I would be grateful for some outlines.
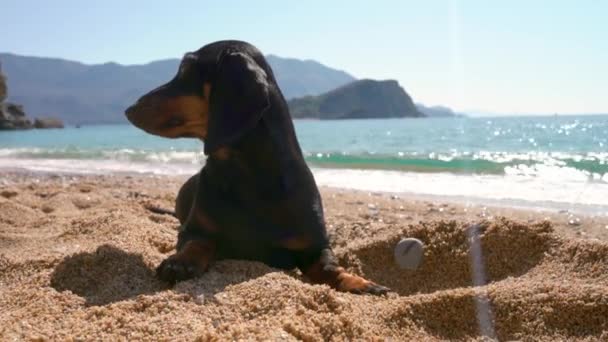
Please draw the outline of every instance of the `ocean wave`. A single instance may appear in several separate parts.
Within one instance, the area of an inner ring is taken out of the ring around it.
[[[589,152],[580,154],[559,152],[528,152],[524,153],[480,151],[475,153],[465,152],[438,153],[400,152],[393,154],[363,153],[356,154],[338,153],[318,153],[310,152],[305,154],[308,162],[315,166],[335,168],[378,169],[423,172],[443,172],[473,174],[486,174],[503,175],[526,171],[528,175],[540,174],[529,170],[542,170],[549,167],[553,169],[573,170],[590,179],[601,179],[608,174],[608,153]]]
[[[407,152],[387,153],[361,152],[357,153],[308,151],[304,153],[307,161],[313,167],[340,169],[372,169],[430,173],[444,172],[457,174],[506,175],[526,177],[566,177],[570,179],[579,179],[606,182],[608,178],[608,152],[586,152],[582,153],[560,152],[502,152],[488,151],[466,152],[457,151],[443,152]],[[113,149],[88,149],[71,147],[61,148],[21,148],[0,148],[0,158],[40,160],[46,159],[61,160],[88,160],[129,162],[157,164],[189,164],[197,166],[204,165],[206,157],[201,150],[152,150],[127,148]]]

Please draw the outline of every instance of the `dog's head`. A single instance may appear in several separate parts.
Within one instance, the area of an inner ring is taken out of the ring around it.
[[[172,80],[142,96],[137,102],[127,109],[125,114],[131,123],[149,133],[169,138],[188,137],[201,138],[205,143],[205,153],[209,153],[220,147],[236,141],[246,132],[256,126],[265,110],[270,106],[269,89],[274,82],[271,72],[259,50],[247,43],[236,41],[222,41],[207,45],[195,52],[188,53],[183,57],[176,76]]]

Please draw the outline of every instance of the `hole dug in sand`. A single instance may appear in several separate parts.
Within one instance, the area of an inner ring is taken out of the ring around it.
[[[483,287],[455,289],[401,298],[392,305],[396,308],[387,320],[405,326],[413,324],[434,337],[451,340],[463,340],[477,339],[483,336],[490,336],[500,341],[511,340],[553,340],[557,341],[578,339],[607,341],[608,335],[608,299],[606,286],[557,283],[549,283],[539,279],[523,281],[508,280]],[[485,302],[489,319],[484,325],[480,321],[480,300]]]
[[[154,277],[154,271],[144,262],[141,255],[126,252],[110,245],[102,245],[96,251],[91,253],[85,252],[66,257],[55,269],[51,277],[51,286],[58,291],[64,291],[68,290],[86,299],[86,305],[103,305],[127,299],[142,294],[147,294],[157,292],[167,287]]]
[[[462,287],[473,286],[472,256],[470,254],[470,225],[439,221],[437,222],[424,222],[406,229],[401,233],[389,238],[371,243],[349,253],[353,256],[345,263],[367,277],[390,288],[399,294],[404,296]],[[540,262],[552,243],[551,235],[552,229],[547,222],[531,226],[508,221],[499,221],[499,223],[485,224],[478,229],[479,235],[477,236],[481,246],[483,264],[485,273],[485,283],[497,281],[511,276],[516,277],[521,276]],[[414,237],[424,242],[424,257],[420,266],[416,271],[403,270],[398,267],[393,258],[394,247],[404,237]]]
[[[470,225],[451,222],[431,222],[409,227],[402,233],[351,251],[351,266],[373,280],[390,287],[400,295],[391,304],[393,312],[386,317],[386,322],[402,327],[413,326],[438,339],[481,339],[516,340],[542,336],[544,340],[568,340],[573,338],[590,337],[606,340],[608,334],[608,244],[582,240],[569,240],[553,235],[550,223],[524,224],[502,219],[481,225],[478,237],[481,265],[485,279],[477,280],[471,266],[474,260],[470,240]],[[392,250],[401,237],[416,237],[425,243],[424,261],[417,271],[399,270],[393,261]]]

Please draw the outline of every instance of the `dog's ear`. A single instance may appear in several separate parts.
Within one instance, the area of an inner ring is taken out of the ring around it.
[[[205,153],[208,154],[220,146],[232,143],[237,140],[245,133],[256,126],[265,110],[269,107],[269,86],[266,72],[259,66],[251,56],[242,52],[228,50],[222,53],[218,59],[215,81],[211,85],[211,90],[209,106],[209,117],[207,138],[205,142]]]

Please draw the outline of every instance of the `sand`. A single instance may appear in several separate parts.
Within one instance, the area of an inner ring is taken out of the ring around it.
[[[0,178],[0,340],[228,340],[304,340],[308,341],[361,339],[426,340],[608,340],[608,218],[564,212],[486,207],[429,199],[321,188],[331,241],[343,265],[395,291],[384,297],[362,296],[337,292],[325,286],[307,284],[297,271],[283,272],[255,262],[227,261],[215,263],[204,276],[169,287],[154,278],[154,267],[173,252],[178,223],[173,217],[150,213],[144,206],[153,205],[170,208],[183,178],[123,175],[83,176],[5,173]],[[426,243],[424,261],[416,271],[400,270],[393,262],[393,246],[403,237],[415,237]],[[581,221],[571,225],[573,217]]]

